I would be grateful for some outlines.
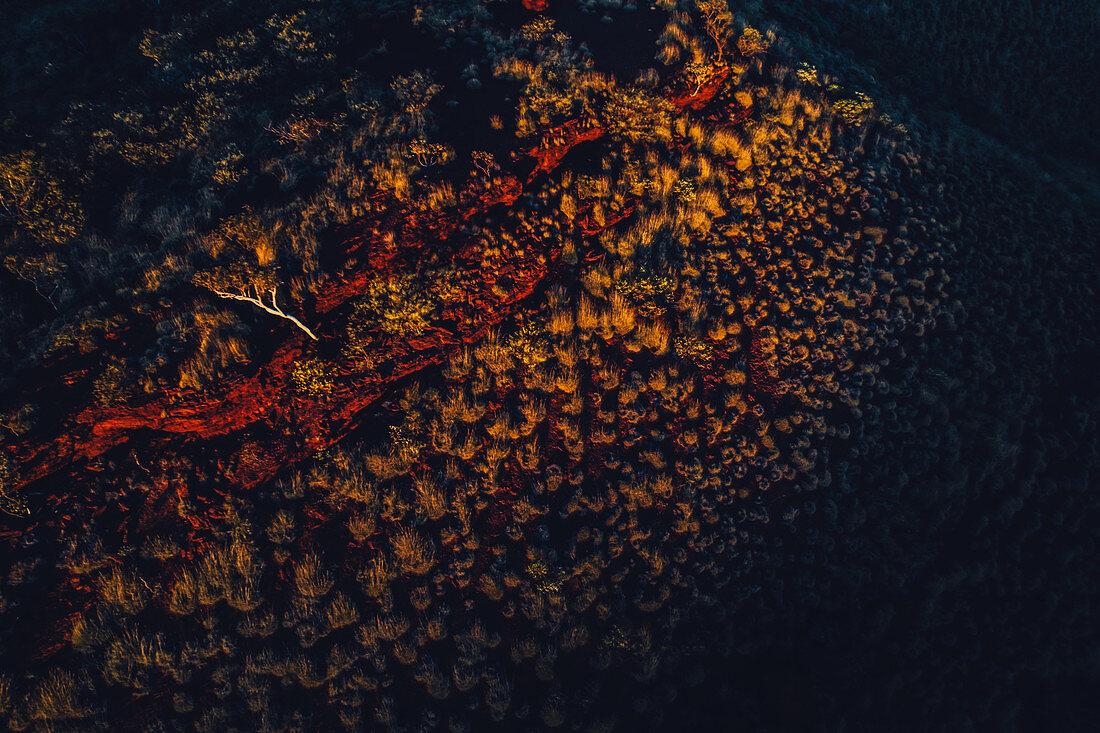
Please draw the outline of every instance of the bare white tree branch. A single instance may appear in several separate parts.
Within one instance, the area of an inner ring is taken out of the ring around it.
[[[263,302],[257,288],[255,297],[214,290],[213,292],[221,298],[238,300],[248,302],[273,315],[289,320],[301,329],[313,340],[318,340],[317,336],[297,318],[286,313],[279,308],[276,303],[276,288],[273,287],[270,292],[271,306],[269,306]]]

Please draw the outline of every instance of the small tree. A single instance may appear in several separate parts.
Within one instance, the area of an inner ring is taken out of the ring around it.
[[[601,120],[614,137],[627,140],[633,143],[671,139],[671,120],[673,105],[663,98],[643,88],[633,86],[624,88],[611,88],[601,111]]]
[[[254,270],[242,263],[237,262],[227,266],[220,266],[196,274],[193,279],[195,283],[210,290],[222,298],[248,302],[271,314],[290,321],[314,340],[318,340],[317,336],[297,318],[284,312],[277,304],[277,283],[274,269]],[[265,297],[270,301],[265,303]]]
[[[474,165],[484,176],[489,177],[495,172],[499,170],[500,168],[491,152],[480,150],[476,150],[471,153],[471,158]]]
[[[409,143],[406,152],[407,156],[415,159],[421,167],[428,167],[435,164],[448,162],[452,155],[448,147],[440,143],[432,142],[422,138],[416,138]]]
[[[248,302],[271,314],[292,322],[312,339],[317,341],[317,336],[297,318],[286,313],[277,305],[276,246],[273,231],[263,225],[251,211],[247,209],[240,214],[229,218],[205,240],[206,250],[216,259],[216,264],[195,274],[192,280],[195,284],[210,290],[222,298]]]
[[[431,73],[416,71],[410,74],[396,77],[391,83],[390,88],[396,100],[403,109],[405,115],[410,123],[412,132],[420,133],[427,127],[430,117],[429,105],[436,95],[442,90],[441,86],[435,83]]]
[[[697,5],[703,17],[705,31],[715,45],[717,54],[716,59],[722,61],[726,47],[731,36],[731,25],[733,17],[729,10],[727,0],[697,0]]]
[[[740,53],[746,57],[751,57],[767,51],[770,45],[758,30],[747,26],[744,30],[738,40],[737,46]]]

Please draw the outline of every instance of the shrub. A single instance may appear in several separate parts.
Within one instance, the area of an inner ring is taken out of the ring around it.
[[[113,407],[122,405],[135,396],[136,392],[132,374],[125,364],[118,361],[112,360],[107,362],[93,382],[92,392],[97,402],[104,406]]]
[[[402,338],[423,333],[430,326],[429,317],[437,305],[414,275],[406,274],[373,279],[369,284],[366,298],[356,305],[350,322],[362,324],[353,328],[359,329],[349,333],[349,340],[353,343],[363,340],[366,335],[363,330],[365,323],[373,323],[388,335]]]
[[[800,62],[797,67],[796,72],[796,76],[802,83],[819,87],[820,83],[816,67],[806,62]]]
[[[861,121],[867,113],[873,109],[873,101],[864,93],[852,90],[848,96],[843,96],[833,102],[833,108],[842,119],[851,124]]]
[[[664,314],[667,309],[668,301],[673,297],[675,290],[675,284],[671,277],[657,274],[640,267],[636,272],[629,276],[620,279],[615,283],[617,292],[626,297],[634,307],[638,314],[647,318],[654,318]],[[616,303],[612,302],[613,308]]]
[[[46,166],[32,150],[0,156],[0,217],[12,218],[18,228],[35,238],[51,244],[61,244],[71,239],[82,231],[85,221],[83,209],[77,201],[64,192],[60,181],[46,170]]]
[[[671,138],[671,121],[673,105],[661,96],[642,88],[629,87],[629,88],[613,88],[601,110],[602,121],[611,136],[633,143],[666,141]],[[580,198],[586,198],[581,193]]]
[[[294,387],[299,393],[313,397],[322,397],[328,395],[334,387],[336,375],[335,369],[327,362],[317,358],[309,358],[296,362],[291,373],[291,381]]]
[[[25,403],[17,407],[0,413],[0,426],[17,436],[23,436],[32,429],[36,422],[39,410],[37,405],[30,403]]]
[[[530,368],[542,363],[548,359],[550,354],[550,343],[543,327],[532,323],[528,323],[508,337],[505,342],[505,348],[512,357]]]
[[[737,42],[737,47],[740,54],[747,57],[757,55],[766,52],[770,45],[758,30],[747,26],[743,31]]]
[[[410,142],[406,150],[406,155],[414,159],[423,167],[449,162],[454,157],[453,150],[442,144],[420,138]]]
[[[683,359],[692,363],[701,368],[708,367],[713,359],[713,346],[693,334],[683,334],[675,337],[673,341],[676,353]]]

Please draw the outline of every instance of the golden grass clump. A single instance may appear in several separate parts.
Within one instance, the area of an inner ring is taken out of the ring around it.
[[[146,540],[143,545],[141,551],[142,556],[152,558],[162,562],[169,560],[179,555],[182,549],[179,543],[174,539],[170,537],[162,535],[153,535]]]
[[[443,518],[447,511],[447,501],[443,487],[437,478],[433,476],[423,474],[417,476],[414,480],[413,488],[417,511],[425,518],[431,521],[437,521]]]
[[[391,575],[385,556],[379,555],[369,561],[359,574],[359,579],[364,592],[368,597],[376,599],[384,596],[388,589],[388,585]]]
[[[145,606],[152,594],[146,582],[135,573],[115,567],[99,576],[96,580],[97,593],[100,604],[107,608],[129,616],[140,612]]]
[[[231,368],[247,362],[252,356],[248,328],[231,312],[200,304],[185,318],[178,317],[158,325],[158,332],[168,336],[170,330],[183,335],[188,341],[189,355],[180,362],[178,373],[178,383],[181,388],[200,390],[213,383]]]
[[[166,647],[162,635],[156,633],[149,635],[131,627],[112,640],[107,649],[104,662],[103,676],[108,681],[114,684],[146,691],[151,685],[151,675],[156,671],[164,670],[170,667],[174,661],[174,656]]]
[[[645,347],[657,355],[663,355],[668,351],[670,340],[670,333],[668,327],[660,321],[643,322],[637,326],[635,333],[635,340],[628,348],[640,349]]]
[[[391,558],[396,572],[408,575],[422,575],[428,572],[433,566],[435,562],[435,553],[431,542],[417,531],[410,529],[401,529],[390,538],[391,552]]]
[[[338,501],[349,501],[368,506],[375,504],[378,499],[377,483],[361,468],[356,467],[346,471],[338,471],[327,482],[328,494]]]
[[[351,600],[345,594],[337,592],[325,608],[323,620],[326,628],[333,631],[346,627],[359,621],[359,611]]]
[[[293,514],[285,509],[281,509],[276,512],[266,530],[266,533],[270,541],[278,545],[289,545],[294,541],[296,534],[296,520]]]
[[[331,573],[322,563],[320,558],[314,553],[307,553],[294,565],[293,576],[295,590],[298,596],[308,601],[315,601],[326,595],[333,587],[334,579]]]
[[[20,711],[27,720],[46,724],[87,718],[96,711],[89,701],[91,686],[87,679],[64,669],[57,669],[52,671],[34,687],[25,703],[25,708]]]
[[[259,606],[263,599],[259,591],[259,583],[265,564],[248,540],[239,539],[214,548],[207,553],[192,567],[183,570],[171,588],[168,606],[170,611],[179,615],[187,615],[193,613],[199,605],[206,606],[224,600],[234,609],[244,611],[252,610]]]

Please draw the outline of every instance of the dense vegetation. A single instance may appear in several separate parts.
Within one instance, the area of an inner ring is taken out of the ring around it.
[[[1097,628],[1097,276],[1096,79],[1073,71],[1094,65],[1099,11],[1084,3],[791,2],[564,0],[159,2],[65,2],[5,5],[0,137],[0,640],[0,718],[10,730],[889,730],[1086,730],[1100,663]]]

